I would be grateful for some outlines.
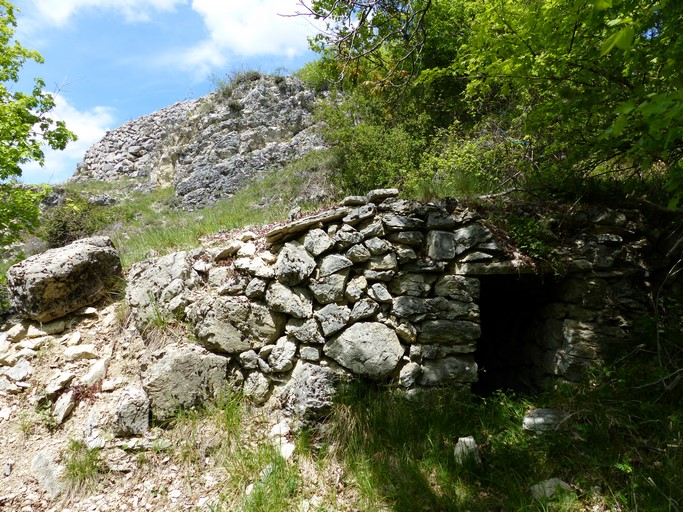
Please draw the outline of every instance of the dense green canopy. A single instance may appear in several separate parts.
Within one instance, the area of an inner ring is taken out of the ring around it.
[[[327,29],[312,40],[312,47],[322,53],[318,65],[340,72],[346,89],[366,85],[367,94],[389,99],[392,123],[399,108],[416,109],[431,118],[420,134],[406,130],[418,138],[426,136],[423,149],[439,162],[423,159],[402,177],[402,184],[453,179],[453,175],[478,174],[483,185],[493,189],[498,184],[563,188],[603,174],[623,180],[664,177],[675,203],[683,192],[683,93],[680,88],[682,82],[683,44],[677,35],[683,32],[683,3],[676,0],[536,0],[386,0],[360,1],[314,0],[307,9],[327,22]],[[387,109],[362,122],[386,124]],[[401,94],[393,90],[402,85]]]

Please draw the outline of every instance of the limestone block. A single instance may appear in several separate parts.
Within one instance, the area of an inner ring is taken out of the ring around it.
[[[267,400],[270,390],[270,383],[266,377],[259,372],[253,372],[244,380],[243,391],[244,395],[257,404],[262,404]]]
[[[311,420],[323,417],[328,413],[333,404],[333,399],[338,385],[344,376],[328,367],[324,367],[300,361],[294,369],[290,379],[284,388],[280,400],[284,409],[303,419]]]
[[[331,341],[325,344],[323,349],[326,355],[330,357],[355,374],[377,380],[386,378],[395,370],[403,355],[404,351],[395,332],[385,325],[377,322],[360,322],[352,325]]]
[[[427,253],[429,257],[435,260],[452,260],[455,256],[455,238],[453,232],[439,231],[430,231],[427,236]]]
[[[142,386],[131,385],[124,389],[116,403],[114,411],[113,428],[114,435],[120,437],[137,436],[142,435],[149,429],[149,417],[150,401]]]
[[[320,324],[324,336],[326,337],[337,332],[345,327],[349,323],[351,313],[348,307],[335,304],[329,304],[314,313],[314,316]]]
[[[295,286],[301,283],[311,275],[316,265],[314,258],[310,255],[304,247],[297,243],[287,243],[280,252],[275,267],[275,275],[278,281],[284,285],[291,286]]]
[[[284,336],[279,339],[268,357],[268,364],[273,372],[285,372],[291,370],[294,365],[297,346],[294,342],[288,339],[288,337]]]
[[[463,344],[467,345],[472,341],[479,339],[481,332],[481,328],[479,324],[475,322],[455,320],[431,320],[422,322],[421,326],[421,330],[418,336],[418,343],[425,344],[431,344],[440,343],[456,345]]]
[[[313,313],[313,302],[307,289],[299,288],[289,288],[275,281],[268,286],[266,293],[266,303],[270,309],[279,313],[284,313],[292,316],[296,318],[309,318]]]
[[[422,372],[418,379],[418,384],[425,386],[435,386],[455,382],[467,384],[472,383],[477,381],[477,365],[472,359],[453,356],[441,359],[429,360],[425,361],[422,367]]]
[[[313,319],[308,319],[304,320],[300,319],[292,318],[287,324],[285,331],[289,335],[296,339],[302,343],[311,344],[321,344],[325,341],[320,331],[318,323]]]
[[[79,240],[63,248],[51,249],[44,253],[32,256],[13,266],[7,271],[7,287],[10,303],[19,315],[41,322],[48,322],[96,302],[112,291],[120,282],[122,271],[119,255],[112,242],[108,237],[94,237]]]
[[[325,305],[326,304],[335,303],[343,300],[348,271],[341,272],[316,279],[311,279],[309,283],[309,288],[318,303]]]
[[[321,260],[318,276],[320,278],[326,277],[335,273],[339,272],[352,266],[353,262],[349,259],[343,256],[337,254],[333,254],[325,257]]]
[[[310,231],[305,235],[303,245],[309,253],[315,257],[317,257],[331,249],[335,243],[332,240],[322,229],[317,228]]]
[[[143,386],[150,400],[150,406],[154,417],[161,422],[171,419],[179,408],[190,408],[196,406],[220,393],[228,387],[228,358],[210,353],[197,345],[181,345],[171,344],[144,357],[140,366]]]
[[[360,320],[365,319],[371,318],[377,314],[380,310],[380,306],[376,302],[369,298],[364,298],[355,303],[351,311],[350,322],[356,322]]]

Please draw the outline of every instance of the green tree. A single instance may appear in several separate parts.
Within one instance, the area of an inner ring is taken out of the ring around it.
[[[445,108],[438,117],[430,106],[429,114],[443,126],[449,117],[463,136],[450,139],[472,141],[474,146],[491,148],[493,144],[503,144],[503,154],[521,144],[526,150],[517,152],[524,161],[519,166],[509,159],[507,176],[515,176],[517,183],[565,190],[567,183],[582,183],[599,175],[618,174],[620,178],[665,175],[674,203],[683,195],[683,100],[681,68],[683,45],[678,36],[683,30],[683,3],[677,0],[537,0],[391,0],[355,1],[313,0],[310,11],[327,22],[327,29],[314,40],[313,47],[323,52],[323,58],[336,58],[348,70],[352,62],[356,68],[368,69],[367,61],[383,72],[363,75],[364,81],[382,84],[404,76],[432,91],[441,91],[441,105],[466,108]]]
[[[26,49],[14,39],[16,24],[16,8],[7,0],[0,0],[0,196],[2,200],[0,211],[0,245],[6,245],[16,240],[22,231],[36,228],[38,221],[38,202],[43,192],[20,186],[16,181],[22,174],[21,165],[31,161],[36,161],[43,165],[45,156],[43,150],[45,144],[54,149],[64,149],[67,143],[77,138],[67,129],[62,121],[55,121],[48,115],[55,105],[54,96],[44,91],[45,83],[36,78],[32,89],[29,93],[13,90],[19,79],[19,71],[27,60],[42,62],[42,58],[37,52]]]

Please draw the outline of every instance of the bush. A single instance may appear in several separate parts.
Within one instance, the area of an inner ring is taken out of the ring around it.
[[[65,201],[62,205],[46,210],[43,215],[42,226],[39,236],[46,240],[50,248],[61,247],[81,238],[91,236],[117,221],[121,215],[116,207],[95,205],[89,202],[87,198],[75,192],[68,192]]]

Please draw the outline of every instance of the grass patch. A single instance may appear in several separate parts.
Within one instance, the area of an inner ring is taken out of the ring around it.
[[[683,502],[683,399],[679,393],[661,393],[636,384],[651,380],[656,368],[640,362],[597,374],[579,386],[563,386],[536,397],[499,393],[485,399],[469,395],[458,395],[449,390],[437,390],[419,398],[409,398],[399,391],[355,385],[343,393],[334,409],[329,427],[320,431],[318,444],[334,446],[334,455],[348,471],[361,496],[357,505],[363,510],[462,510],[479,511],[502,510],[573,511],[596,510],[679,510]],[[525,413],[536,407],[553,407],[571,414],[566,429],[540,436],[522,430],[522,419]],[[453,451],[457,438],[473,434],[482,452],[483,465],[458,466]],[[530,486],[551,478],[559,478],[571,485],[570,491],[540,502],[531,496]]]
[[[83,440],[70,440],[63,454],[63,461],[64,467],[63,478],[66,488],[66,492],[67,496],[73,496],[93,491],[97,484],[100,478],[105,473],[105,468],[100,459],[98,448],[89,448]]]
[[[205,236],[250,225],[259,225],[285,219],[293,206],[298,205],[304,210],[317,208],[335,199],[334,190],[325,173],[331,158],[327,152],[314,152],[280,170],[265,174],[254,179],[251,185],[239,191],[232,197],[221,201],[211,206],[193,212],[177,209],[177,200],[172,189],[161,189],[149,193],[131,192],[127,199],[114,206],[117,212],[116,222],[102,229],[99,233],[111,236],[121,255],[122,262],[125,268],[148,257],[197,247],[199,239]],[[94,193],[95,189],[90,184],[89,193]]]

